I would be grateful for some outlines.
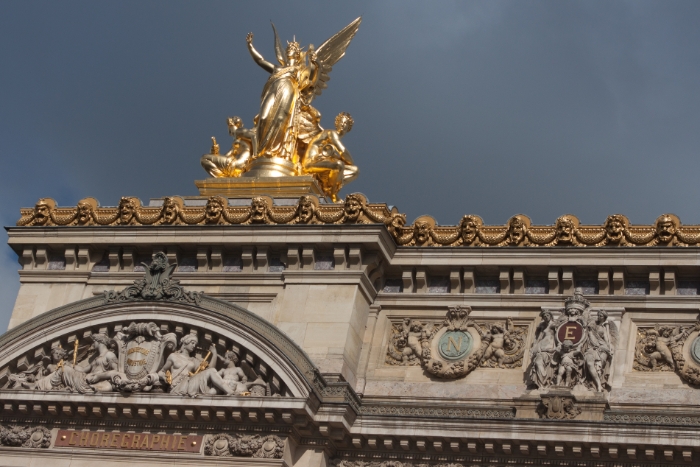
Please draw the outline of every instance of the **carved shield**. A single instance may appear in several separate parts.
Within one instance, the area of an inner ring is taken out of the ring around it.
[[[161,343],[156,340],[146,340],[141,336],[128,341],[126,348],[126,360],[124,370],[125,373],[130,380],[137,380],[142,378],[154,371],[154,364],[158,363],[160,352],[159,352]]]

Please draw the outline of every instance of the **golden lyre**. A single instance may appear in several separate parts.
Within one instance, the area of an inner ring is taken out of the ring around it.
[[[199,365],[195,372],[190,372],[188,375],[193,376],[204,370],[208,367],[209,363],[207,361],[211,354],[211,351],[208,351],[207,355],[204,358]]]

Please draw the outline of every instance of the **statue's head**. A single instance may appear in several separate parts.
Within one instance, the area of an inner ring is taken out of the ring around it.
[[[583,297],[583,293],[581,289],[577,288],[574,292],[574,296],[570,297],[565,300],[565,314],[568,316],[580,316],[591,304]]]
[[[570,340],[566,340],[562,342],[562,351],[564,352],[568,352],[572,350],[573,346],[573,342]]]
[[[357,194],[350,194],[346,196],[344,204],[344,210],[347,221],[355,222],[359,217],[362,211],[363,199]]]
[[[543,321],[549,323],[547,322],[551,322],[553,320],[553,316],[552,312],[548,311],[542,311],[540,315]]]
[[[481,220],[478,216],[472,215],[465,215],[460,222],[459,227],[461,237],[464,244],[471,244],[477,237],[479,228],[482,224]]]
[[[66,357],[67,353],[68,352],[64,349],[59,345],[59,346],[55,347],[51,349],[51,355],[52,361],[53,363],[57,363]]]
[[[243,122],[241,118],[237,116],[233,116],[235,117],[229,117],[227,122],[229,127],[229,128],[236,129],[243,127]]]
[[[421,332],[423,329],[423,325],[420,321],[416,320],[411,320],[410,325],[410,331],[415,332]]]
[[[574,241],[574,239],[576,224],[572,216],[568,215],[563,215],[558,218],[556,222],[556,238],[558,244],[572,244]]]
[[[299,62],[301,58],[301,48],[299,42],[293,41],[288,43],[286,50],[286,56],[288,61],[292,61]]]
[[[119,218],[120,223],[125,225],[131,223],[135,216],[137,208],[137,204],[135,198],[127,197],[122,197],[118,206]]]
[[[156,273],[164,271],[168,265],[168,260],[166,255],[161,251],[152,255],[152,261],[149,268],[152,273]]]
[[[604,226],[607,242],[613,244],[618,244],[622,241],[626,227],[626,220],[622,215],[616,214],[614,215],[610,215],[606,220]]]
[[[34,208],[34,225],[44,225],[48,223],[50,219],[50,212],[53,206],[52,200],[46,199],[40,199],[36,204]]]
[[[250,216],[251,222],[257,223],[261,223],[265,222],[269,207],[267,201],[264,197],[254,197],[251,202],[251,212]]]
[[[215,224],[219,222],[221,218],[226,202],[225,199],[219,196],[213,196],[208,199],[205,209],[205,222],[208,224]]]
[[[335,127],[337,131],[341,136],[345,134],[350,132],[354,124],[354,121],[350,114],[345,112],[341,112],[336,116],[335,121]]]
[[[414,223],[414,238],[417,244],[424,244],[429,240],[431,227],[429,223],[421,220]]]
[[[112,342],[111,338],[110,338],[104,334],[97,333],[99,334],[93,334],[89,337],[92,341],[92,347],[97,350],[101,344],[108,348],[111,346]]]
[[[163,223],[168,224],[172,224],[176,222],[179,217],[180,207],[176,200],[172,197],[167,197],[163,199],[162,213],[162,217]]]
[[[186,350],[190,352],[194,351],[198,343],[198,339],[196,335],[192,334],[189,334],[181,338],[181,342],[180,347],[181,350]]]
[[[496,323],[491,326],[491,334],[500,334],[505,332],[505,327],[503,323]]]
[[[224,358],[227,362],[231,362],[234,366],[238,364],[239,362],[239,357],[234,351],[230,350],[225,352]]]
[[[604,323],[608,318],[608,313],[604,310],[600,309],[598,312],[596,320],[597,323],[600,324]]]
[[[389,221],[388,228],[389,232],[396,238],[400,236],[403,232],[403,228],[406,222],[406,218],[405,214],[401,213],[392,213]]]
[[[507,240],[510,245],[518,245],[525,240],[527,227],[524,221],[518,216],[514,216],[508,221]]]
[[[663,243],[667,243],[671,242],[676,234],[677,228],[677,224],[675,220],[672,216],[668,214],[664,214],[657,219],[656,224],[656,235],[659,241]]]

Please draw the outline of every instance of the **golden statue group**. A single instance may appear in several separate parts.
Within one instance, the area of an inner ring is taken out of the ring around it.
[[[253,128],[245,128],[240,117],[228,118],[229,133],[233,138],[233,143],[230,151],[222,155],[214,137],[211,153],[203,156],[200,163],[212,177],[282,177],[304,175],[313,175],[324,194],[334,202],[341,187],[356,178],[359,172],[341,139],[353,127],[353,119],[348,113],[342,112],[335,118],[335,130],[325,130],[320,126],[321,113],[311,105],[314,98],[322,93],[333,65],[343,57],[349,44],[359,28],[361,18],[357,18],[347,26],[316,49],[310,44],[305,52],[296,41],[290,42],[284,50],[274,27],[276,64],[267,61],[253,46],[253,34],[249,33],[246,38],[249,51],[255,62],[271,74],[262,91],[260,111],[253,121]]]

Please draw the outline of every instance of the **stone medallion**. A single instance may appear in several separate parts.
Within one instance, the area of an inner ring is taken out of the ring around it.
[[[575,321],[567,321],[560,326],[557,331],[557,340],[561,343],[568,340],[574,345],[579,344],[583,338],[584,334],[584,328],[579,322]]]
[[[459,360],[463,358],[471,351],[473,340],[470,333],[459,330],[447,331],[441,336],[438,342],[438,349],[440,356],[448,360]]]

